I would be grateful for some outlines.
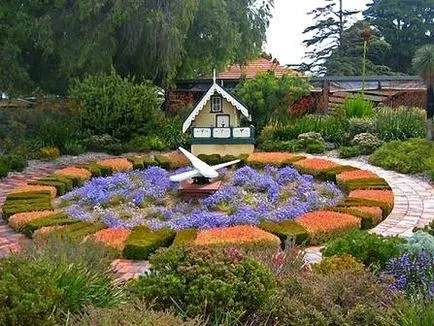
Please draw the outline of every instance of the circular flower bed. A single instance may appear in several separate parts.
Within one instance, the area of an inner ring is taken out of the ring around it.
[[[42,177],[26,186],[13,190],[7,197],[3,212],[11,227],[39,240],[52,234],[102,242],[122,253],[125,258],[145,259],[159,247],[184,244],[199,245],[252,245],[277,247],[287,240],[294,240],[301,244],[318,244],[356,228],[370,228],[381,222],[390,212],[393,206],[393,195],[385,180],[372,173],[320,159],[309,159],[288,153],[256,153],[244,160],[247,166],[223,171],[220,176],[222,187],[215,193],[196,202],[181,201],[177,191],[178,184],[170,182],[169,176],[184,170],[188,162],[176,153],[160,155],[113,159],[56,171],[53,175]]]

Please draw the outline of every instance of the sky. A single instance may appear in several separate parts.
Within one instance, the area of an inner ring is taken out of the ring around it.
[[[302,33],[304,29],[312,24],[312,18],[306,14],[313,9],[324,5],[325,0],[275,0],[274,14],[267,33],[267,43],[265,46],[265,51],[270,53],[279,60],[281,64],[300,64],[304,55],[305,49],[302,43],[305,37]],[[372,0],[344,0],[344,9],[352,9],[361,10],[365,9],[367,3],[372,3]]]

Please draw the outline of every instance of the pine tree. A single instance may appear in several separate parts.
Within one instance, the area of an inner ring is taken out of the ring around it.
[[[308,15],[312,16],[315,23],[304,30],[303,34],[313,35],[312,37],[303,41],[304,45],[310,50],[306,54],[306,58],[309,62],[303,64],[303,70],[310,71],[319,74],[323,74],[326,70],[324,63],[336,50],[341,48],[344,43],[344,30],[348,27],[350,18],[359,12],[354,10],[343,10],[343,0],[325,0],[325,6],[317,8],[309,12]]]

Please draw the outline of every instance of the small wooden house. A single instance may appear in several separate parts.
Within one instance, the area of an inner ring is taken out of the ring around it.
[[[214,73],[213,84],[194,108],[183,124],[183,133],[190,132],[192,137],[192,142],[191,151],[194,155],[205,154],[236,155],[247,154],[254,152],[254,128],[250,125],[251,117],[247,108],[238,100],[216,82],[216,78]]]

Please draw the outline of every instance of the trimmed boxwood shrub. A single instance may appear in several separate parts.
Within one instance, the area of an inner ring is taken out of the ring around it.
[[[142,157],[134,156],[135,157],[130,157],[126,158],[133,164],[133,169],[142,169],[146,166],[144,166],[144,161]]]
[[[31,237],[35,231],[43,227],[56,226],[68,225],[78,223],[80,220],[74,220],[69,218],[66,214],[62,213],[58,213],[51,216],[38,219],[31,221],[27,223],[22,227],[21,232],[25,234],[26,236]]]
[[[306,229],[295,221],[283,221],[277,223],[263,220],[260,224],[259,227],[265,231],[269,232],[279,237],[283,246],[288,241],[294,241],[298,244],[303,244],[309,241],[309,234]]]
[[[64,228],[54,231],[54,235],[64,238],[82,239],[87,236],[93,234],[107,227],[103,224],[99,223],[95,223],[85,222],[80,221],[77,223],[73,223],[65,226]]]
[[[159,154],[158,154],[156,155],[155,156],[155,160],[159,166],[167,170],[170,169],[171,165],[171,163],[169,159],[163,155]]]
[[[210,155],[205,154],[201,154],[197,156],[199,157],[198,158],[204,162],[210,165],[216,165],[222,162],[223,161],[222,157],[218,154],[208,154]]]
[[[367,230],[372,228],[378,225],[377,217],[365,212],[363,212],[354,208],[350,207],[333,207],[329,209],[337,212],[349,214],[360,218],[361,220],[361,229]]]
[[[358,146],[343,146],[339,148],[339,157],[342,158],[351,158],[359,156],[361,154],[360,149]]]
[[[338,181],[337,183],[339,187],[347,192],[350,192],[357,189],[377,189],[381,190],[382,189],[386,190],[390,188],[389,184],[382,178],[378,177],[379,178],[372,178],[358,179],[343,181]]]
[[[35,211],[48,210],[52,209],[51,198],[33,198],[31,199],[21,199],[7,200],[4,204],[2,210],[4,219],[8,220],[10,216],[19,213]]]
[[[322,250],[322,252],[325,257],[338,256],[347,254],[352,256],[367,266],[375,265],[376,266],[384,267],[391,258],[399,256],[401,252],[401,244],[406,242],[406,240],[398,237],[386,237],[365,231],[357,230],[345,234],[347,235],[331,241]]]
[[[133,229],[127,240],[125,247],[123,251],[123,256],[128,259],[140,259],[145,260],[149,258],[150,254],[154,253],[158,248],[163,247],[167,247],[171,245],[176,235],[175,231],[168,229],[162,229],[154,231],[145,226],[140,226]]]
[[[63,176],[55,175],[48,175],[50,176],[43,177],[35,181],[30,182],[27,184],[31,185],[52,186],[56,188],[57,190],[58,195],[62,195],[69,191],[71,191],[73,187],[73,181]]]
[[[184,229],[177,232],[173,242],[173,246],[185,245],[192,244],[195,240],[197,236],[197,230],[192,228],[190,229]]]
[[[316,177],[322,180],[327,181],[336,182],[336,176],[339,174],[344,172],[358,170],[357,168],[350,166],[343,165],[339,165],[339,166],[334,167],[318,172]]]
[[[41,190],[39,191],[26,192],[16,193],[11,193],[6,196],[6,201],[10,200],[29,199],[41,199],[39,198],[50,199],[51,195],[50,191],[46,190]]]
[[[367,199],[357,198],[347,198],[342,206],[347,206],[345,207],[352,206],[360,206],[377,207],[381,207],[381,208],[383,212],[383,217],[386,218],[391,212],[393,208],[388,205],[388,204],[381,201]]]

